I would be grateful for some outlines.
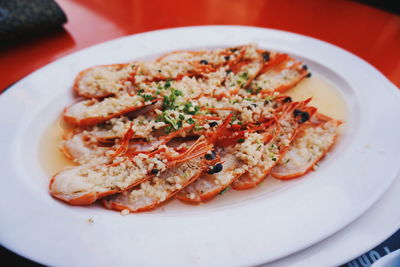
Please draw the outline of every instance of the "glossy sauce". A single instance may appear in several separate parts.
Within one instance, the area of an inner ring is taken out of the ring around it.
[[[319,76],[314,75],[310,78],[306,78],[299,84],[285,93],[284,94],[292,97],[296,101],[304,100],[310,97],[313,97],[310,105],[317,107],[319,112],[336,119],[346,121],[347,109],[343,98],[334,86]],[[60,171],[65,167],[75,165],[72,161],[66,158],[59,148],[63,136],[67,131],[72,130],[60,119],[51,124],[42,137],[41,142],[41,148],[39,154],[42,166],[49,177]]]
[[[296,86],[284,93],[292,97],[294,101],[298,101],[308,99],[306,98],[313,97],[309,105],[316,107],[320,113],[339,120],[345,121],[347,117],[347,108],[343,98],[335,87],[321,77],[314,74],[311,78],[306,78]]]
[[[60,119],[51,124],[47,130],[44,133],[40,141],[40,146],[39,155],[41,164],[44,170],[48,175],[50,177],[63,169],[68,166],[74,166],[75,164],[64,155],[59,148],[64,134],[71,129]]]

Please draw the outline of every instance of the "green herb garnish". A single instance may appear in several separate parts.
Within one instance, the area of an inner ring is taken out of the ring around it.
[[[192,106],[194,105],[190,102],[186,102],[188,103],[185,103],[183,111],[188,114],[195,115],[199,113],[200,107],[198,106]]]
[[[165,84],[164,83],[164,88],[167,89],[171,86],[171,80],[167,80]]]
[[[168,125],[169,126],[166,126],[164,130],[165,132],[165,133],[169,134],[169,133],[173,132],[174,128],[172,126]]]
[[[146,101],[150,101],[155,99],[155,97],[151,95],[145,94],[146,95],[141,95],[144,99]]]
[[[186,122],[190,124],[196,123],[194,122],[196,121],[192,118],[189,118],[189,120],[188,118]]]
[[[239,74],[239,79],[237,80],[237,84],[241,86],[243,89],[246,84],[249,77],[247,72],[245,72],[243,73],[240,75]]]
[[[148,93],[147,94],[143,93],[146,91],[143,89],[139,89],[138,91],[138,95],[142,97],[145,101],[150,101],[155,99],[157,97],[155,97]]]
[[[176,96],[183,96],[183,92],[179,90],[173,89],[171,89],[173,94]]]
[[[228,191],[231,187],[229,186],[227,187],[219,193],[221,195]]]

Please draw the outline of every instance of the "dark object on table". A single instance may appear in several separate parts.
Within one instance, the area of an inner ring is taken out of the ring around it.
[[[34,262],[18,255],[10,251],[5,248],[0,246],[0,255],[1,259],[5,262],[7,262],[7,265],[12,266],[27,266],[37,267],[41,267],[45,266],[35,262]]]
[[[399,1],[393,0],[352,0],[354,1],[362,3],[382,9],[395,14],[400,14],[400,6]]]
[[[61,28],[64,23],[67,22],[67,18],[65,14],[55,1],[51,0],[0,0],[0,44],[11,42],[16,40],[25,39],[41,35],[42,34],[56,30]]]

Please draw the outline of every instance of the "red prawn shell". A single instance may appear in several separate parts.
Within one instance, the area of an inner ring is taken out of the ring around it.
[[[81,90],[79,86],[79,83],[83,76],[87,74],[87,73],[95,68],[102,67],[109,67],[107,66],[121,68],[125,67],[129,65],[129,64],[124,63],[126,64],[117,64],[103,65],[99,65],[88,68],[80,72],[77,76],[74,82],[73,87],[73,91],[78,95],[87,98],[101,98],[106,97],[111,95],[111,93],[104,94],[100,95],[95,95],[83,92]]]

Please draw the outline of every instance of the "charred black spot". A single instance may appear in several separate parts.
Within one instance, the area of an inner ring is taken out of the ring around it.
[[[228,56],[225,56],[224,58],[227,62],[230,58],[229,54]]]
[[[292,102],[292,98],[288,96],[289,97],[285,97],[282,102],[284,103],[288,103]]]
[[[269,61],[270,59],[270,53],[269,52],[265,52],[261,55],[263,56],[263,60],[265,61]]]
[[[205,154],[205,159],[208,160],[212,160],[216,158],[216,153],[215,151],[211,151],[210,153]]]
[[[211,127],[214,127],[218,125],[219,124],[215,121],[213,121],[209,123],[210,128]]]
[[[151,172],[151,174],[157,174],[158,173],[158,169],[152,169]]]
[[[208,63],[208,61],[206,60],[200,60],[200,64],[202,64],[207,65]]]
[[[296,117],[300,116],[299,123],[303,123],[309,120],[310,118],[310,114],[307,112],[296,109],[295,108],[294,113],[293,111],[295,117]]]
[[[218,173],[222,171],[223,169],[223,165],[220,163],[216,163],[218,164],[214,165],[213,169],[214,173]]]
[[[302,112],[301,110],[297,109],[295,109],[293,113],[295,117],[299,116]]]
[[[216,164],[207,171],[208,174],[212,174],[221,172],[223,169],[223,165],[220,163],[218,163]]]
[[[304,77],[310,78],[312,75],[313,74],[309,73]]]
[[[303,65],[303,69],[306,70],[308,70],[308,66],[307,65]]]
[[[310,118],[310,116],[308,112],[302,112],[301,115],[300,123],[303,123],[309,120]]]

